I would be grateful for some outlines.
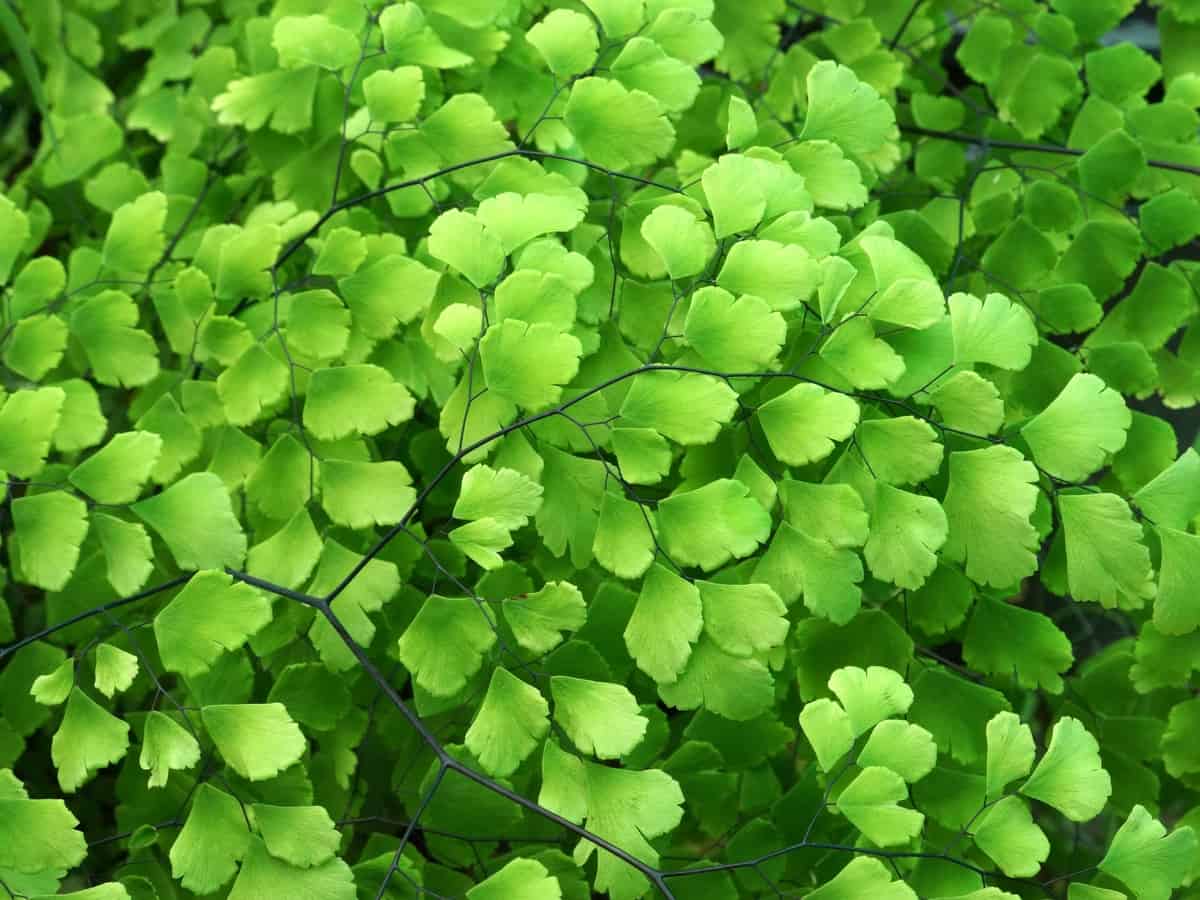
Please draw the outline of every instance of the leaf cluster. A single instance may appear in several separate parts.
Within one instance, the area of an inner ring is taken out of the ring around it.
[[[1196,242],[1200,228],[1200,15],[1188,0],[1155,2],[1157,53],[1110,37],[1134,9],[1127,0],[585,0],[22,0],[2,5],[0,160],[0,897],[96,900],[397,900],[429,896],[492,900],[787,897],[976,900],[1200,897],[1200,699],[1200,458],[1175,413],[1200,404]]]

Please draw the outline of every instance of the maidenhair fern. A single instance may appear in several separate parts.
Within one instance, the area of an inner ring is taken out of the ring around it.
[[[320,900],[807,897],[811,900],[1152,900],[1200,896],[1200,699],[1200,468],[1189,410],[1200,401],[1196,243],[1200,228],[1200,14],[1189,0],[1156,0],[1153,52],[1116,37],[1134,0],[189,0],[20,0],[1,6],[0,465],[0,898]]]

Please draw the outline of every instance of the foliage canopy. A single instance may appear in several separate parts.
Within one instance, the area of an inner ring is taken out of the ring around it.
[[[21,0],[0,6],[5,37],[0,209],[0,472],[0,888],[9,898],[315,900],[809,897],[813,900],[1200,897],[1200,699],[1200,458],[1164,414],[1200,403],[1196,239],[1200,232],[1200,14],[1190,0],[1156,0],[1158,54],[1107,37],[1133,10],[1130,0],[645,0]]]

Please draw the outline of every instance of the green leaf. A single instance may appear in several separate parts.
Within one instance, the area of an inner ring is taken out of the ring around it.
[[[467,900],[506,900],[513,897],[520,897],[524,900],[560,900],[562,893],[559,881],[551,875],[543,864],[533,859],[513,859],[494,874],[467,891]]]
[[[675,139],[675,129],[662,113],[658,101],[652,96],[638,89],[628,90],[616,80],[589,76],[574,81],[564,111],[564,120],[586,158],[597,164],[617,171],[649,165],[670,151]]]
[[[144,584],[154,569],[154,550],[150,543],[150,536],[140,524],[98,512],[91,512],[91,525],[104,551],[108,580],[118,594],[125,595],[133,593]]]
[[[473,306],[463,303],[454,303],[441,312],[433,326],[433,333],[443,341],[448,355],[459,354],[465,357],[469,356],[482,328],[482,311]]]
[[[413,3],[401,3],[384,9],[379,18],[379,22],[386,51],[395,58],[436,68],[453,68],[471,64],[472,58],[466,54],[447,47],[430,27],[426,26],[423,11]]]
[[[562,331],[570,330],[575,324],[577,312],[576,298],[573,285],[560,275],[529,269],[520,269],[507,276],[498,286],[495,294],[496,318],[516,318],[530,323],[543,322],[551,325]]]
[[[860,207],[867,203],[868,193],[863,181],[862,172],[853,160],[847,158],[839,144],[826,140],[804,140],[787,151],[785,157],[789,164],[803,176],[817,206],[835,210],[846,210]]]
[[[272,43],[278,54],[280,66],[285,69],[294,69],[309,66],[317,66],[331,70],[337,70],[353,64],[359,55],[358,42],[351,32],[332,23],[323,15],[285,16],[275,23],[272,39]]]
[[[285,524],[267,539],[250,548],[247,557],[247,571],[255,576],[293,590],[306,581],[316,565],[322,550],[321,540],[308,513],[300,508]]]
[[[611,65],[610,73],[629,90],[640,90],[654,97],[665,111],[675,113],[685,112],[693,105],[701,87],[701,79],[694,67],[666,52],[663,47],[649,37],[638,35],[628,40]]]
[[[151,788],[166,786],[171,771],[191,768],[199,762],[201,757],[200,747],[193,735],[170,716],[158,710],[153,710],[148,714],[145,725],[139,762],[140,767],[150,773],[148,784]]]
[[[21,253],[30,235],[29,216],[20,209],[6,196],[0,196],[0,230],[5,236],[0,245],[0,282],[8,282],[13,265]],[[22,56],[32,61],[32,57],[27,52]],[[4,16],[4,23],[8,25],[8,17]]]
[[[1187,880],[1197,851],[1197,841],[1193,830],[1186,826],[1177,828],[1168,835],[1165,827],[1140,804],[1135,804],[1127,819],[1114,836],[1108,851],[1098,866],[1101,871],[1118,879],[1131,888],[1139,900],[1167,900],[1175,888]]]
[[[1188,448],[1169,466],[1160,472],[1133,495],[1133,501],[1157,525],[1185,531],[1200,512],[1200,455],[1192,448]]]
[[[977,846],[994,861],[1005,874],[1014,878],[1027,878],[1037,875],[1050,852],[1050,844],[1044,832],[1034,822],[1027,803],[1017,796],[1009,796],[1002,799],[983,813],[973,828],[973,839]]]
[[[74,890],[67,894],[56,893],[52,895],[48,894],[39,894],[31,896],[30,900],[52,900],[58,896],[63,896],[77,900],[130,900],[130,893],[125,888],[125,883],[110,881],[103,884],[99,884],[95,887],[82,890]]]
[[[463,163],[494,154],[506,152],[512,148],[508,133],[491,104],[478,93],[458,93],[451,97],[423,121],[420,127],[420,135],[447,165]],[[479,173],[459,172],[455,178],[472,183],[482,178]],[[418,59],[406,59],[401,61],[420,63]]]
[[[197,788],[185,823],[169,852],[172,874],[185,888],[200,894],[212,893],[230,880],[247,851],[251,836],[237,799],[203,781]]]
[[[286,135],[308,130],[312,123],[312,108],[318,73],[315,68],[305,68],[297,71],[278,69],[252,76],[228,81],[225,90],[212,100],[212,110],[217,113],[217,121],[224,125],[241,125],[249,131],[257,131],[270,122],[271,129]]]
[[[376,558],[367,559],[326,538],[317,567],[317,571],[307,589],[313,596],[326,597],[339,590],[331,605],[332,612],[341,620],[352,637],[362,646],[369,646],[375,634],[375,625],[367,614],[378,611],[400,590],[400,576],[395,564]],[[309,636],[326,666],[340,673],[356,664],[356,658],[323,616],[313,622]],[[353,578],[349,577],[352,572],[358,572]]]
[[[75,678],[74,661],[69,659],[63,662],[52,672],[41,675],[34,679],[29,692],[32,697],[40,704],[49,706],[58,705],[66,701],[75,685]]]
[[[366,462],[326,459],[320,463],[320,479],[322,487],[322,505],[332,521],[337,524],[357,529],[398,523],[415,502],[416,494],[409,472],[402,463],[394,461]]]
[[[580,75],[592,68],[596,59],[599,46],[598,36],[592,23],[586,15],[572,10],[556,9],[548,13],[545,17],[526,32],[526,40],[534,46],[551,71],[562,79]]]
[[[57,133],[58,140],[51,142],[52,152],[48,154],[41,172],[41,181],[48,187],[56,187],[84,177],[99,163],[118,151],[123,143],[121,129],[107,112],[87,108],[85,100],[77,114],[65,116],[51,113],[47,125]],[[109,95],[105,88],[101,95]]]
[[[254,823],[269,854],[293,866],[307,869],[326,862],[333,857],[342,839],[326,810],[320,806],[284,806],[256,803],[250,807]]]
[[[535,411],[559,402],[563,385],[570,382],[578,372],[582,346],[575,336],[561,332],[547,323],[525,323],[512,318],[489,326],[480,343],[483,371],[489,391],[527,410]]]
[[[275,441],[246,481],[245,490],[247,499],[270,519],[288,520],[309,501],[319,470],[300,440],[285,432]]]
[[[415,407],[414,398],[405,386],[395,382],[385,368],[369,364],[355,364],[316,370],[310,379],[303,411],[303,424],[320,440],[335,441],[352,434],[375,435],[410,419]]]
[[[163,394],[150,409],[135,422],[135,427],[139,430],[154,432],[162,438],[163,446],[157,463],[151,474],[152,481],[163,485],[177,478],[183,466],[193,461],[202,450],[203,438],[200,429],[183,411],[170,394]]]
[[[977,671],[998,675],[1011,675],[1021,687],[1040,688],[1055,695],[1063,690],[1061,674],[1069,669],[1074,661],[1071,642],[1049,617],[1039,612],[1010,603],[980,597],[976,602],[963,641],[963,658]]]
[[[324,289],[301,292],[291,295],[291,307],[288,315],[286,335],[289,345],[315,360],[332,360],[342,356],[349,342],[351,314],[336,295]]]
[[[45,871],[64,871],[72,869],[86,859],[87,847],[83,834],[78,829],[79,822],[61,799],[30,799],[25,789],[9,769],[0,769],[0,868],[26,874],[35,874]]]
[[[114,693],[127,690],[133,682],[138,672],[138,657],[106,642],[98,645],[95,651],[95,687],[106,697],[111,698]]]
[[[941,466],[944,447],[938,442],[936,430],[925,421],[910,416],[865,420],[858,428],[856,442],[863,457],[875,478],[892,485],[903,485],[921,482],[933,476]]]
[[[1128,900],[1127,895],[1122,892],[1083,884],[1076,882],[1069,885],[1068,900]]]
[[[872,766],[863,769],[841,792],[835,806],[871,843],[884,847],[907,843],[919,833],[924,823],[924,815],[914,810],[902,807],[898,804],[909,796],[903,777],[888,769],[878,766]]]
[[[252,424],[284,398],[289,386],[289,371],[286,364],[274,356],[261,344],[253,344],[240,354],[236,361],[217,378],[217,388],[227,419],[231,424],[243,426]]]
[[[728,120],[726,131],[726,146],[732,150],[740,149],[751,143],[758,132],[759,126],[753,108],[742,98],[735,95],[730,97],[727,114]]]
[[[44,387],[33,390],[17,390],[6,397],[0,411],[0,469],[18,478],[28,478],[37,474],[43,467],[66,399],[66,393],[59,387]]]
[[[562,750],[552,741],[546,741],[543,758],[541,791],[538,798],[540,804],[579,824],[651,866],[657,866],[660,857],[649,841],[670,832],[682,819],[683,791],[672,777],[657,769],[639,771],[615,768],[582,760]],[[644,876],[602,849],[599,853],[594,888],[621,897],[637,897],[648,885]],[[574,858],[577,865],[583,865],[596,847],[583,838],[575,849]]]
[[[892,881],[892,871],[880,860],[864,856],[857,856],[841,869],[836,876],[805,896],[811,900],[857,900],[862,897],[869,896],[878,900],[914,900],[917,896],[903,880]]]
[[[856,738],[872,728],[881,720],[901,715],[907,711],[913,700],[913,692],[896,671],[880,666],[871,666],[865,669],[852,666],[836,669],[829,677],[828,687],[835,694],[850,718],[853,731]]]
[[[362,84],[365,100],[373,121],[380,123],[408,122],[415,118],[426,95],[426,89],[421,69],[417,66],[401,66],[392,70],[378,70],[363,80]]]
[[[857,311],[863,305],[868,316],[877,321],[915,329],[926,329],[940,322],[945,317],[945,301],[937,281],[927,263],[916,252],[899,241],[881,234],[869,234],[858,237],[855,262],[861,270],[864,264],[868,266],[875,279],[856,278],[855,290],[840,302],[847,312]]]
[[[1193,700],[1187,700],[1175,704],[1170,710],[1160,744],[1164,766],[1170,775],[1177,778],[1182,778],[1198,768],[1195,761],[1196,735],[1198,723],[1200,719],[1200,704]]]
[[[1004,420],[1004,405],[999,391],[993,383],[974,372],[964,370],[942,381],[929,393],[929,401],[937,411],[946,425],[974,435],[983,436],[990,435],[999,429]]]
[[[813,613],[836,624],[846,624],[857,614],[861,607],[862,591],[859,585],[864,575],[862,564],[857,554],[838,541],[837,536],[828,534],[821,538],[813,537],[808,532],[783,522],[755,570],[755,576],[770,584],[786,603],[793,603],[802,593],[805,606]]]
[[[307,749],[307,742],[296,723],[289,716],[286,707],[279,703],[212,704],[201,709],[202,721],[217,750],[230,768],[249,781],[260,781],[272,778],[297,762]]]
[[[102,262],[105,267],[119,272],[136,273],[148,272],[158,260],[166,244],[166,239],[163,230],[167,215],[167,196],[161,192],[144,193],[134,201],[124,204],[114,211],[105,239],[102,251]]]
[[[1148,200],[1139,208],[1139,223],[1143,234],[1150,245],[1161,252],[1185,244],[1200,233],[1196,218],[1200,211],[1200,201],[1180,189],[1172,189]]]
[[[543,487],[525,475],[511,468],[496,469],[482,464],[471,467],[464,475],[458,498],[453,509],[454,517],[468,521],[491,517],[510,531],[525,525],[541,506]]]
[[[779,460],[790,466],[801,466],[824,459],[835,450],[835,442],[844,440],[852,434],[858,424],[860,413],[858,404],[849,396],[831,392],[812,384],[798,384],[758,408],[758,418],[772,451]]]
[[[254,634],[269,623],[272,617],[270,600],[256,589],[218,570],[199,571],[154,619],[153,628],[162,661],[167,669],[189,676],[199,675],[209,670],[222,653],[237,650]]]
[[[790,627],[783,602],[772,588],[765,584],[730,584],[708,581],[696,581],[701,599],[705,629],[715,644],[728,654],[739,657],[749,657],[781,645],[786,637]]]
[[[1161,569],[1153,616],[1154,625],[1164,635],[1181,635],[1190,633],[1200,626],[1200,606],[1196,605],[1193,587],[1200,576],[1200,536],[1160,526],[1155,529],[1161,548]]]
[[[948,297],[949,314],[952,325],[954,352],[953,362],[957,365],[983,363],[1011,370],[1023,370],[1029,363],[1038,340],[1037,330],[1031,317],[1025,310],[1000,294],[989,293],[982,301],[970,294],[958,293]]]
[[[9,552],[14,555],[21,581],[48,590],[60,590],[66,585],[79,559],[81,546],[88,531],[87,506],[82,500],[64,492],[50,492],[19,497],[11,502],[11,513],[14,530]]]
[[[659,683],[659,696],[668,704],[683,709],[703,708],[732,721],[745,722],[763,715],[774,703],[774,680],[766,665],[755,657],[735,657],[724,652],[706,635],[702,635],[677,680],[671,683]]]
[[[786,336],[786,324],[782,316],[760,298],[746,295],[737,298],[721,288],[706,285],[693,293],[684,326],[684,336],[688,342],[712,369],[727,372],[749,372],[769,368],[783,346]]]
[[[694,490],[677,493],[661,501],[658,506],[658,519],[666,551],[677,564],[700,567],[705,572],[713,571],[732,559],[747,557],[770,536],[771,516],[752,496],[748,487],[738,481],[722,477]]]
[[[639,374],[633,381],[620,408],[620,421],[624,426],[649,428],[682,445],[700,445],[710,443],[715,439],[722,426],[730,421],[737,406],[737,395],[727,384],[711,376],[688,372],[666,371],[652,371]]]
[[[849,659],[868,666],[881,664],[895,670],[906,668],[911,658],[913,645],[907,633],[883,610],[867,609],[845,626],[837,626],[816,618],[802,619],[795,631],[797,670],[797,684],[803,699],[811,699],[825,694],[830,675]],[[937,738],[940,730],[930,727]],[[914,714],[913,721],[924,725]]]
[[[1072,821],[1080,822],[1090,820],[1102,811],[1113,789],[1110,775],[1102,766],[1097,741],[1084,727],[1078,719],[1064,716],[1055,723],[1046,751],[1027,781],[1020,788],[1020,793],[1052,806]]]
[[[279,860],[269,853],[262,840],[250,837],[241,869],[229,895],[229,900],[257,900],[277,892],[296,900],[355,900],[357,894],[351,869],[342,859],[334,857],[319,865],[304,870]]]
[[[1038,535],[1031,521],[1037,498],[1037,471],[1017,450],[1006,446],[997,445],[976,450],[949,453],[949,485],[943,503],[949,524],[949,534],[944,553],[949,560],[965,563],[966,574],[976,583],[1007,588],[1037,569],[1035,552],[1039,544]]]
[[[948,534],[947,515],[934,498],[903,491],[880,482],[876,484],[871,535],[863,549],[863,555],[875,578],[912,590],[919,589],[938,566],[937,552],[945,544]],[[894,422],[902,420],[884,420]]]
[[[160,493],[133,504],[131,510],[160,536],[167,545],[180,568],[196,570],[240,565],[246,553],[246,538],[232,508],[229,493],[219,476],[208,472],[197,472],[186,476]]]
[[[498,237],[478,217],[460,210],[449,210],[438,217],[430,227],[429,236],[429,251],[431,255],[460,272],[477,287],[482,288],[493,282],[500,274],[504,264],[504,250]]]
[[[59,364],[68,343],[68,328],[62,319],[55,315],[32,315],[18,320],[13,327],[3,356],[4,364],[14,371],[32,381],[39,381]]]
[[[61,409],[60,419],[52,440],[54,448],[64,452],[72,452],[88,448],[97,444],[103,439],[107,424],[100,410],[98,396],[95,389],[87,382],[81,379],[70,379],[57,383],[57,387],[65,391],[66,397]]]
[[[616,759],[629,753],[640,743],[645,735],[649,720],[640,714],[637,699],[622,685],[556,675],[550,678],[550,688],[555,706],[555,719],[579,750],[602,759]]]
[[[636,501],[626,498],[622,492],[610,489],[605,492],[601,502],[593,550],[596,561],[607,570],[621,578],[634,579],[640,577],[654,560],[656,526],[653,512]]]
[[[510,599],[501,605],[501,610],[519,645],[538,655],[547,653],[564,640],[559,632],[576,631],[587,621],[587,607],[579,590],[572,583],[564,582],[547,582],[537,593]]]
[[[763,298],[775,312],[795,309],[812,296],[817,286],[820,270],[814,258],[801,246],[768,240],[743,240],[733,245],[726,256],[717,278],[717,285],[736,295],[748,294]]]
[[[1059,495],[1058,503],[1066,545],[1067,579],[1071,593],[1077,600],[1096,602],[1107,608],[1138,609],[1155,596],[1156,590],[1148,549],[1142,541],[1142,526],[1135,520],[1128,504],[1118,495],[1107,493],[1064,494]]]
[[[338,287],[351,312],[354,327],[369,337],[379,339],[391,337],[399,325],[410,322],[430,306],[442,277],[442,273],[432,270],[414,259],[392,253],[359,269],[352,275],[339,280]]]
[[[428,597],[399,640],[399,658],[412,675],[416,683],[435,697],[449,697],[461,690],[482,665],[484,656],[496,641],[496,632],[482,609],[470,597],[448,598],[434,594]]]
[[[855,737],[849,716],[839,704],[828,698],[819,698],[803,706],[799,718],[801,728],[816,754],[818,763],[825,772],[832,772],[835,766],[853,747]]]
[[[74,687],[68,698],[63,719],[51,742],[51,757],[57,770],[59,786],[66,793],[75,793],[79,788],[92,779],[99,770],[120,761],[129,748],[129,725],[104,709],[79,688]]]
[[[628,483],[637,485],[658,483],[669,473],[673,454],[667,440],[652,428],[614,427],[611,433],[611,441],[621,475]]]
[[[819,356],[856,388],[869,389],[883,388],[899,379],[905,371],[905,360],[884,341],[877,338],[875,329],[866,317],[858,317],[841,321],[830,336],[820,345]]]
[[[1109,455],[1117,452],[1124,446],[1131,421],[1131,415],[1121,395],[1107,386],[1095,375],[1081,373],[1074,375],[1055,400],[1021,428],[1021,434],[1029,446],[1037,463],[1050,474],[1068,481],[1082,481],[1102,466]]]
[[[586,212],[586,196],[580,192],[560,193],[526,193],[505,192],[487,198],[480,203],[475,217],[484,224],[486,230],[500,240],[503,253],[510,254],[539,236],[556,232],[569,232],[581,222]]]
[[[329,670],[318,662],[290,664],[283,668],[268,694],[268,700],[282,702],[287,708],[290,716],[300,724],[318,731],[334,731],[350,709],[351,701],[349,690],[341,680],[329,677]]]
[[[701,274],[717,249],[711,225],[691,211],[680,206],[664,204],[655,207],[641,223],[640,232],[642,237],[658,256],[671,279],[678,280]]]
[[[499,553],[512,545],[512,536],[502,524],[494,519],[484,518],[455,528],[448,533],[450,540],[467,556],[483,568],[489,570],[500,568],[504,562]]]
[[[70,330],[79,340],[91,366],[93,376],[102,386],[137,387],[150,381],[160,372],[156,345],[150,335],[136,327],[139,316],[136,304],[127,294],[114,290],[107,290],[94,295],[75,307],[70,318]]]
[[[1076,164],[1080,182],[1084,189],[1101,198],[1111,197],[1119,198],[1127,193],[1146,167],[1146,158],[1141,145],[1121,128],[1111,132],[1093,145],[1081,156]]]
[[[721,240],[736,233],[752,231],[760,222],[766,209],[766,199],[758,174],[758,167],[755,160],[740,154],[726,154],[703,172],[702,181],[706,200],[713,216],[715,237]]]
[[[502,778],[510,776],[534,751],[549,731],[549,707],[538,689],[498,666],[493,671],[486,695],[465,736],[465,744],[487,773]]]
[[[998,798],[1009,783],[1028,774],[1033,765],[1035,754],[1034,739],[1028,726],[1021,722],[1019,717],[1011,712],[1003,711],[992,717],[988,722],[986,730],[987,748],[986,771],[986,796],[989,801]]]
[[[627,36],[638,30],[645,23],[645,0],[583,0],[584,4],[593,14],[608,38],[619,38]]]
[[[331,229],[320,245],[320,250],[313,264],[313,275],[347,276],[356,271],[365,259],[368,252],[365,238],[360,232],[352,228],[343,226]],[[371,94],[366,84],[379,75],[387,76],[393,74],[382,70],[364,80],[364,92]],[[289,326],[295,329],[294,310],[289,313]],[[322,299],[326,296],[326,291],[320,289],[316,292]]]
[[[882,766],[898,774],[908,783],[918,782],[931,772],[936,765],[937,747],[930,733],[920,726],[889,718],[879,723],[873,728],[867,741],[856,760],[856,764],[863,767]]]
[[[162,448],[162,438],[151,432],[135,431],[117,434],[102,448],[74,468],[68,476],[70,482],[97,502],[108,505],[128,504],[136,500],[159,458]]]
[[[703,626],[702,602],[699,590],[693,582],[685,580],[658,563],[653,563],[645,575],[636,605],[623,632],[624,643],[639,668],[659,684],[673,683],[683,670],[692,652],[692,647],[700,637]]]
[[[808,110],[799,136],[801,140],[831,140],[852,156],[866,157],[876,151],[895,135],[895,117],[891,108],[871,86],[859,80],[851,69],[829,60],[821,60],[809,70],[807,78]]]

